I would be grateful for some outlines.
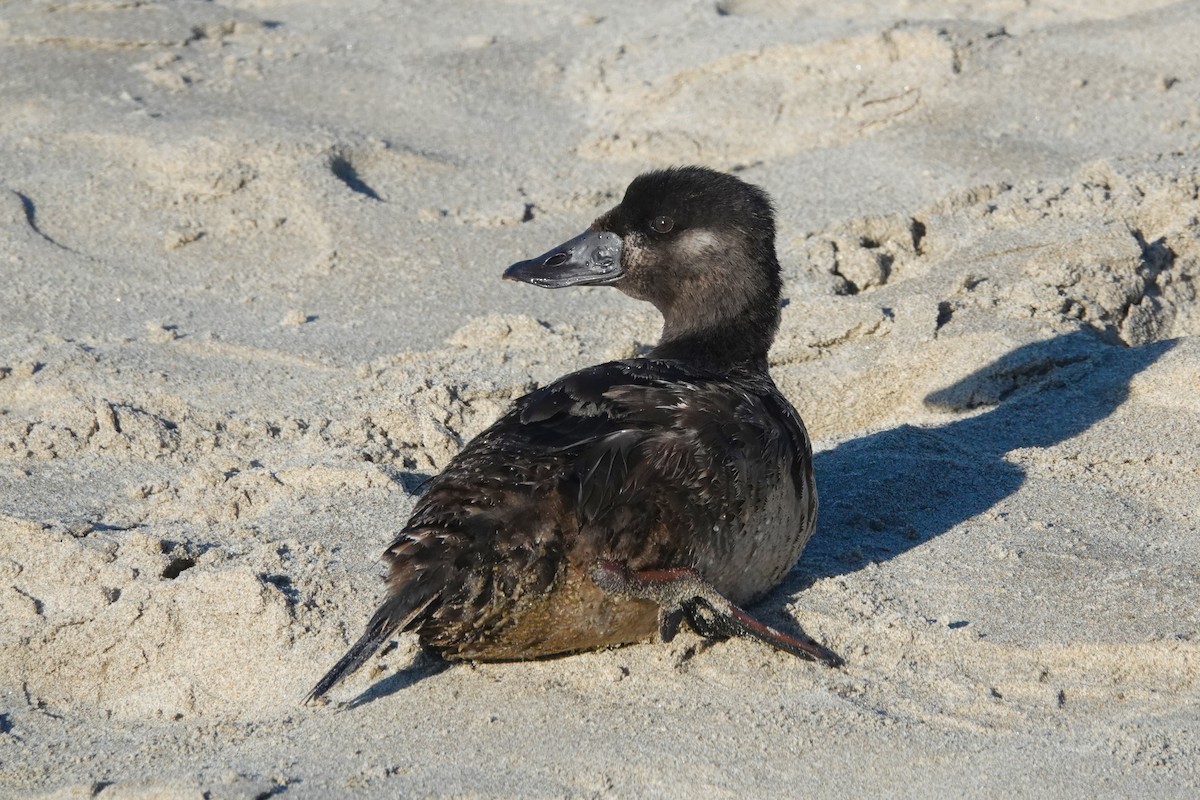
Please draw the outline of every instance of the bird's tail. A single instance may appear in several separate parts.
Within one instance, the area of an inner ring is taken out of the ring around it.
[[[441,594],[436,592],[413,607],[413,597],[408,593],[400,593],[389,598],[372,617],[361,637],[315,686],[305,699],[306,704],[316,700],[325,694],[342,680],[360,668],[379,648],[387,640],[398,631],[406,629],[430,608]]]

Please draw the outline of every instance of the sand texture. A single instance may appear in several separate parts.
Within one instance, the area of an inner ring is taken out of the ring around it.
[[[750,0],[638,2],[313,2],[306,0],[119,2],[0,2],[0,796],[25,798],[506,797],[1200,797],[1200,24],[1200,2],[863,0],[841,4]],[[695,636],[542,662],[439,668],[405,635],[314,709],[302,697],[358,634],[382,593],[380,554],[409,514],[422,483],[517,396],[574,368],[643,352],[659,334],[656,312],[606,288],[546,291],[498,280],[503,267],[575,235],[643,170],[680,162],[734,170],[775,197],[786,300],[771,370],[813,434],[822,507],[818,531],[797,568],[755,611],[774,625],[799,624],[847,658],[845,669],[824,669],[743,641],[708,644]]]

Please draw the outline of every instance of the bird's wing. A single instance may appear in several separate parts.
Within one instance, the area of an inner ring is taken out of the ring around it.
[[[676,550],[680,537],[655,536],[656,530],[710,530],[783,470],[802,480],[802,460],[809,457],[807,438],[794,412],[772,386],[700,372],[673,361],[635,360],[610,363],[572,374],[523,399],[518,405],[520,424],[533,428],[528,437],[562,454],[562,489],[590,543],[604,551],[603,556],[656,566],[688,559]]]
[[[470,622],[479,626],[481,615],[506,613],[505,604],[522,595],[537,596],[550,588],[570,557],[617,559],[637,568],[691,564],[691,548],[718,525],[717,537],[740,528],[725,523],[780,471],[792,468],[800,453],[797,437],[756,387],[686,368],[677,362],[638,359],[606,363],[573,373],[521,398],[505,416],[470,442],[430,484],[409,522],[387,552],[392,596],[405,596],[406,628],[418,628],[427,619],[448,630]],[[681,529],[701,532],[700,538],[668,535]]]

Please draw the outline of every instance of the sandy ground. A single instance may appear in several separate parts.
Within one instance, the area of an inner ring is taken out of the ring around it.
[[[1200,336],[1200,3],[1053,1],[783,3],[764,0],[634,2],[6,2],[0,12],[0,796],[183,798],[462,796],[1195,797],[1200,791]],[[299,700],[360,629],[382,591],[380,553],[407,516],[419,484],[517,395],[570,369],[636,353],[658,334],[654,312],[605,288],[550,292],[498,281],[502,268],[577,233],[643,169],[681,162],[735,170],[776,197],[787,301],[772,371],[813,432],[823,505],[819,530],[797,569],[756,611],[780,626],[795,621],[848,658],[844,670],[823,669],[739,640],[710,646],[693,637],[537,663],[436,668],[406,636],[314,710]]]

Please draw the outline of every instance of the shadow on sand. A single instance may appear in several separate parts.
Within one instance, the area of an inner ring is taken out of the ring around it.
[[[339,710],[351,710],[404,690],[415,684],[444,672],[452,665],[435,654],[421,649],[412,662],[373,684],[357,696],[339,706]]]
[[[953,385],[929,395],[925,400],[931,407],[961,412],[990,406],[988,411],[933,427],[901,426],[848,441],[814,456],[821,507],[819,527],[797,567],[782,584],[753,610],[786,630],[796,624],[777,610],[783,598],[794,596],[817,579],[855,572],[870,562],[887,561],[985,511],[1016,492],[1026,479],[1023,469],[1005,460],[1006,454],[1020,448],[1053,446],[1078,435],[1111,414],[1128,396],[1131,379],[1158,359],[1175,344],[1169,340],[1133,349],[1107,344],[1090,331],[1082,330],[1018,348]],[[354,708],[397,692],[445,670],[449,665],[434,656],[423,653],[409,666],[376,683],[344,707]]]
[[[1128,398],[1130,381],[1175,345],[1169,340],[1131,349],[1105,343],[1090,331],[1082,330],[1018,348],[962,380],[925,398],[927,405],[955,412],[991,406],[989,411],[934,427],[901,426],[848,441],[814,456],[821,507],[819,526],[801,561],[780,590],[792,595],[816,579],[855,572],[866,564],[891,559],[985,511],[1016,492],[1025,480],[1024,470],[1004,458],[1018,448],[1050,447],[1077,436],[1110,414]]]

